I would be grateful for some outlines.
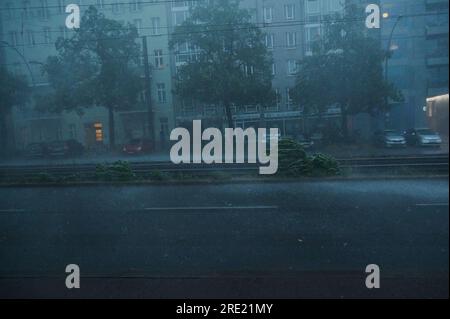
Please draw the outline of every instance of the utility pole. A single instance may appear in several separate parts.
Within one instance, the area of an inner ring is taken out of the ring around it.
[[[391,30],[388,40],[387,48],[387,52],[385,60],[385,70],[384,76],[385,74],[385,79],[386,85],[389,81],[389,59],[391,58],[391,54],[393,54],[392,45],[393,36],[396,29],[403,16],[401,15],[397,17],[395,22]],[[385,98],[385,105],[389,110],[389,99],[387,95]],[[385,129],[387,125],[387,117],[388,113],[385,113],[384,123]],[[386,19],[389,18],[389,14],[386,13],[382,16]]]
[[[152,103],[151,82],[151,71],[148,59],[147,37],[143,35],[142,39],[143,47],[143,56],[145,84],[145,98],[147,106],[148,114],[148,133],[150,138],[155,145],[156,143],[154,131],[154,115]]]

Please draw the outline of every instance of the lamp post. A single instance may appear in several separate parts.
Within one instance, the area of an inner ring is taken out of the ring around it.
[[[392,44],[393,36],[398,25],[400,21],[403,17],[402,15],[399,15],[396,19],[389,36],[388,41],[387,48],[387,52],[385,60],[385,80],[386,84],[388,83],[389,79],[389,60],[391,56],[392,48],[391,50]],[[388,107],[389,103],[389,99],[387,95],[386,94],[385,101],[385,106]],[[383,17],[384,19],[388,19],[390,17],[389,13],[383,13]],[[386,112],[384,121],[386,126],[387,117],[387,113]]]
[[[0,41],[0,44],[2,44],[16,52],[20,57],[22,59],[28,70],[32,84],[33,88],[34,87],[36,86],[33,74],[30,66],[24,55],[16,48],[7,42],[5,41]]]
[[[385,64],[385,77],[386,83],[389,79],[389,69],[388,71],[390,55],[391,51],[393,36],[395,31],[400,21],[403,17],[401,15],[397,17],[397,18],[390,33],[388,40],[387,50],[388,54],[386,55]],[[383,15],[384,19],[389,18],[389,14],[385,13]]]

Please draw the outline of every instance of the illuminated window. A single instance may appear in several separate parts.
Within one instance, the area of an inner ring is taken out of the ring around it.
[[[103,142],[103,127],[102,123],[96,123],[94,124],[95,132],[95,137],[97,142]]]

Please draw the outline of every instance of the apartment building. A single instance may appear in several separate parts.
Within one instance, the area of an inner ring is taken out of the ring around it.
[[[449,4],[448,0],[397,0],[393,1],[381,0],[382,11],[387,18],[383,19],[381,31],[382,45],[387,48],[390,41],[390,49],[393,54],[387,66],[389,80],[396,84],[402,91],[405,98],[404,102],[394,105],[390,116],[388,125],[397,129],[405,129],[413,127],[422,127],[427,125],[425,112],[426,100],[431,97],[448,94],[449,79],[448,75],[449,49],[448,12]]]
[[[264,125],[279,128],[283,135],[296,135],[304,129],[305,121],[300,107],[294,104],[291,93],[294,86],[298,69],[298,62],[306,56],[311,54],[311,43],[322,31],[322,22],[325,16],[343,11],[342,1],[336,0],[242,0],[241,6],[249,11],[253,18],[253,22],[262,28],[266,34],[266,46],[273,56],[273,86],[279,97],[276,103],[263,111],[254,105],[242,105],[236,107],[234,116],[236,125],[244,128],[250,126],[257,127],[264,118]],[[178,124],[188,127],[192,119],[199,118],[205,119],[209,123],[223,123],[223,110],[219,107],[202,105],[192,101],[175,100],[176,119]],[[169,5],[170,11],[170,25],[172,29],[183,22],[189,15],[190,8],[195,5],[195,1],[182,1]],[[184,57],[195,54],[195,49],[186,44],[186,48],[176,48],[172,62],[174,70],[185,61]],[[338,110],[330,110],[330,114],[326,114],[322,117],[338,118],[339,114]]]
[[[139,42],[142,46],[143,37],[147,38],[148,58],[151,68],[151,102],[154,121],[150,127],[148,119],[149,109],[143,93],[139,104],[132,109],[125,112],[116,112],[116,143],[120,145],[133,138],[151,136],[151,129],[157,143],[162,139],[168,140],[170,131],[174,125],[174,117],[171,89],[171,70],[169,60],[166,2],[157,1],[123,0],[37,0],[11,1],[5,0],[0,3],[0,9],[3,29],[1,35],[4,63],[12,73],[26,75],[34,92],[44,92],[49,89],[46,75],[42,73],[42,65],[49,56],[56,54],[55,43],[59,37],[71,37],[71,31],[65,27],[66,14],[64,9],[68,3],[76,3],[80,6],[81,14],[92,4],[107,17],[125,23],[132,23],[137,27],[140,37]],[[76,139],[89,148],[100,147],[109,143],[108,116],[106,109],[101,107],[86,108],[83,113],[44,114],[34,111],[32,103],[28,105],[18,106],[13,111],[14,133],[16,148],[20,150],[30,143],[67,139]]]

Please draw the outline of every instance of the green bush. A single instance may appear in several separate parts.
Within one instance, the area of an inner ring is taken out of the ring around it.
[[[279,142],[279,169],[278,174],[284,176],[292,177],[307,176],[328,176],[337,175],[339,172],[339,166],[337,161],[333,158],[329,156],[321,154],[310,156],[308,156],[302,146],[297,142],[291,139],[284,139]]]
[[[97,165],[96,170],[95,176],[97,180],[106,181],[127,181],[134,180],[136,177],[129,163],[125,161],[117,161],[111,165],[101,164]]]
[[[303,148],[300,144],[291,139],[281,139],[278,146],[279,148],[278,156],[279,164],[279,168],[278,172],[282,175],[301,175],[301,171],[302,172],[307,161],[307,157],[306,153]]]
[[[312,155],[311,159],[313,171],[312,169],[312,175],[326,176],[330,176],[339,174],[340,170],[339,169],[339,165],[336,159],[330,156],[322,154],[317,154],[313,156]]]

